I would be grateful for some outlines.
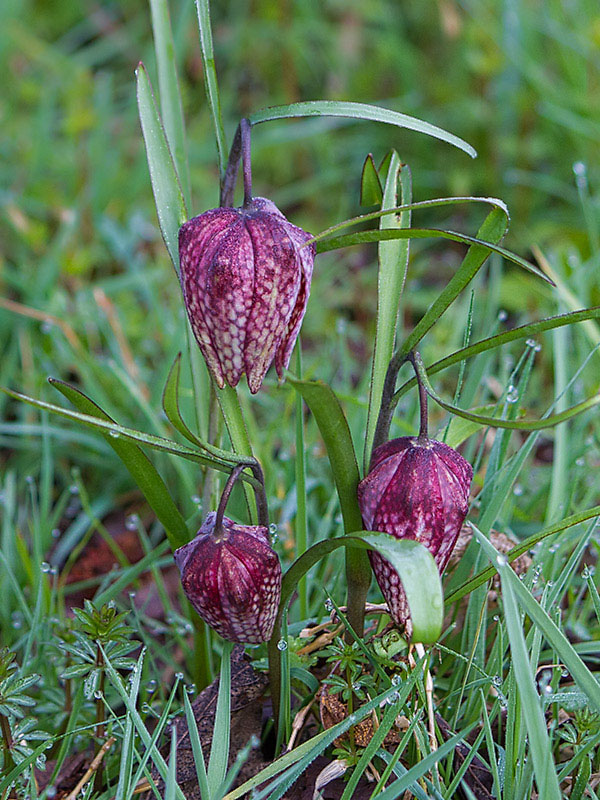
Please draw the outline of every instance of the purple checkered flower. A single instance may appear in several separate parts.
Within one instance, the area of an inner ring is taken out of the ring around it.
[[[268,529],[263,526],[247,526],[238,524],[224,516],[220,532],[216,532],[216,512],[210,512],[193,541],[175,551],[174,557],[180,571],[183,589],[192,605],[205,622],[226,640],[247,644],[259,643],[268,640],[272,634],[281,592],[281,568],[278,556],[271,547]]]
[[[290,223],[270,200],[258,197],[249,200],[240,208],[224,207],[208,211],[186,222],[179,231],[180,275],[186,308],[196,339],[218,386],[236,385],[245,372],[251,392],[256,394],[273,360],[279,377],[288,365],[307,305],[315,255],[315,245],[303,246],[312,236]]]
[[[421,542],[432,553],[441,575],[450,557],[468,509],[469,493],[473,472],[471,465],[455,450],[441,442],[423,437],[403,437],[388,442],[374,450],[369,474],[358,485],[358,499],[365,529],[384,532],[400,539],[411,539]],[[398,575],[389,562],[375,551],[368,551],[372,567],[393,619],[399,626],[406,626],[410,634],[410,614],[405,594]]]

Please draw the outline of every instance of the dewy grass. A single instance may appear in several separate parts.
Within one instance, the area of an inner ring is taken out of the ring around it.
[[[5,2],[0,10],[0,63],[6,78],[1,197],[0,344],[0,398],[0,634],[7,666],[0,676],[0,799],[66,797],[69,763],[81,759],[79,796],[93,800],[157,798],[283,797],[305,776],[316,781],[318,755],[345,773],[338,797],[365,790],[375,796],[433,798],[597,797],[595,777],[600,769],[598,530],[598,325],[598,61],[595,55],[596,10],[582,0],[546,3],[542,20],[534,0],[506,9],[494,2],[442,4],[434,25],[427,4],[410,9],[382,0],[354,10],[351,19],[328,8],[283,15],[274,0],[235,7],[153,0],[147,10],[128,0],[99,16],[68,0],[52,10]],[[219,203],[231,138],[242,115],[254,123],[252,158],[255,186],[320,245],[298,355],[282,386],[270,372],[253,398],[244,387],[215,390],[185,320],[177,278],[179,225]],[[389,628],[364,547],[385,547],[385,535],[363,533],[354,489],[368,468],[376,429],[411,438],[419,432],[416,381],[401,360],[420,349],[431,427],[475,467],[468,521],[477,526],[458,563],[447,572],[445,619],[439,637],[428,608],[442,590],[427,549],[397,541],[387,552],[405,580],[418,630],[433,641],[415,661],[399,631]],[[281,702],[280,742],[295,736],[290,752],[273,751],[276,735],[256,721],[240,740],[227,727],[249,712],[238,708],[240,653],[214,636],[186,604],[172,568],[171,548],[192,540],[235,464],[247,464],[227,509],[238,524],[255,524],[254,491],[265,489],[272,524],[271,543],[283,565],[288,631],[246,653],[264,671],[270,649],[272,694],[251,701],[259,719]],[[117,640],[73,617],[86,596],[89,619],[118,618],[125,626]],[[195,697],[215,675],[221,678],[215,727]],[[132,65],[138,58],[137,103],[131,101]],[[531,266],[552,280],[556,288],[520,268]],[[566,411],[551,431],[546,417]],[[191,750],[177,734],[187,726]]]

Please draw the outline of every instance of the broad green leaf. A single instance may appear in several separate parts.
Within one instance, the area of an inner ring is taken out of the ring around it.
[[[482,533],[476,527],[472,525],[474,534],[489,559],[500,576],[504,593],[509,587],[523,611],[527,614],[556,652],[562,662],[571,674],[579,689],[587,695],[589,702],[596,710],[600,711],[600,684],[578,655],[573,646],[563,633],[551,619],[543,608],[508,565],[506,556],[500,554]]]
[[[387,370],[394,350],[399,304],[406,277],[409,255],[409,239],[401,241],[380,242],[378,249],[378,276],[376,330],[369,398],[369,402],[363,459],[363,467],[366,473],[369,464]],[[398,154],[393,150],[387,175],[382,205],[382,210],[397,206],[398,183],[401,182],[402,200],[403,204],[410,203],[412,196],[411,172],[407,166],[401,164]],[[405,210],[399,215],[387,215],[380,218],[380,229],[409,228],[411,220],[411,210]]]
[[[360,476],[348,424],[338,400],[330,386],[322,382],[308,382],[289,377],[291,383],[304,399],[314,416],[325,444],[339,499],[345,533],[362,529],[362,520],[357,498],[357,489]],[[366,553],[350,550],[345,553],[347,590],[350,622],[360,637],[363,633],[364,619],[364,605],[371,580],[371,570]]]
[[[150,506],[162,524],[174,549],[186,543],[190,538],[184,518],[173,501],[164,482],[147,456],[133,441],[112,435],[107,431],[102,434],[107,442],[117,454],[144,495]],[[57,389],[84,414],[114,425],[115,421],[89,398],[77,389],[61,381],[51,380],[52,385]]]
[[[398,239],[441,238],[466,244],[486,248],[488,252],[496,252],[508,260],[541,278],[546,282],[553,285],[552,281],[537,267],[516,254],[500,246],[488,241],[450,230],[431,228],[411,228],[409,229],[379,230],[370,230],[347,234],[322,240],[317,243],[317,252],[320,253],[355,245],[360,244]]]
[[[190,188],[184,118],[175,57],[175,49],[167,0],[150,0],[152,23],[158,73],[159,94],[162,118],[167,139],[181,184],[186,204],[190,204]]]
[[[364,162],[361,176],[360,205],[365,206],[371,206],[381,204],[383,197],[383,190],[377,169],[374,162],[372,154],[368,154]]]
[[[478,354],[503,345],[510,342],[534,336],[543,332],[566,325],[575,324],[587,320],[600,318],[600,305],[590,308],[555,316],[539,321],[526,324],[482,340],[456,351],[450,355],[426,367],[427,375],[432,375]],[[416,378],[413,377],[400,387],[394,395],[395,402],[408,391],[416,385]]]
[[[312,381],[298,380],[288,373],[287,379],[302,396],[313,414],[326,447],[338,495],[346,533],[362,529],[362,520],[356,494],[360,476],[348,424],[340,404],[331,387],[321,381]]]
[[[161,232],[173,264],[177,272],[179,271],[178,240],[178,230],[188,218],[187,212],[177,173],[154,98],[151,85],[144,66],[141,61],[136,71],[137,83],[137,96],[140,119],[145,144],[150,175]]]
[[[468,143],[456,136],[438,127],[416,118],[380,107],[361,103],[332,101],[308,101],[270,107],[256,111],[249,118],[252,125],[273,120],[285,118],[325,116],[342,117],[380,122],[423,133],[446,142],[464,151],[472,157],[476,157],[477,153]]]
[[[279,614],[279,619],[295,589],[298,581],[322,558],[339,547],[345,547],[375,550],[388,560],[400,575],[410,608],[413,627],[413,641],[428,643],[435,643],[441,630],[443,611],[443,599],[439,572],[431,553],[421,544],[413,540],[397,539],[385,533],[360,531],[335,538],[321,541],[311,547],[290,566],[283,578]]]

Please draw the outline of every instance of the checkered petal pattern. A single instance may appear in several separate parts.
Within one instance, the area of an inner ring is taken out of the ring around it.
[[[303,246],[312,236],[290,223],[270,200],[255,198],[241,208],[219,208],[208,211],[186,222],[179,230],[180,277],[186,308],[194,334],[210,370],[221,389],[226,383],[235,387],[245,372],[251,393],[257,393],[273,360],[280,377],[288,365],[307,305],[316,249],[314,245]]]
[[[473,471],[471,465],[456,451],[447,445],[435,440],[404,437],[387,442],[374,451],[369,474],[358,485],[358,499],[365,529],[384,532],[400,539],[414,539],[427,547],[433,556],[441,574],[448,562],[468,510],[468,500]],[[395,623],[410,630],[410,615],[405,593],[398,575],[389,562],[374,551],[369,551],[369,557],[376,577]]]
[[[194,540],[175,551],[174,557],[180,571],[183,589],[187,597],[200,616],[224,639],[245,644],[252,644],[267,641],[272,633],[280,599],[282,574],[279,558],[271,546],[268,528],[261,526],[246,526],[237,524],[227,517],[223,517],[223,536],[215,537],[214,533],[216,513],[210,512]]]

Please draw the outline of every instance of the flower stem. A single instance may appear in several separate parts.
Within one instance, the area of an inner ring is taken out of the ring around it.
[[[243,158],[245,204],[252,199],[251,185],[252,183],[250,149],[251,138],[250,134],[251,124],[248,119],[242,118],[236,130],[229,154],[227,165],[221,187],[220,202],[220,207],[233,207],[234,201],[234,195],[240,159]]]
[[[420,354],[416,351],[409,353],[408,359],[414,368],[418,386],[420,407],[420,420],[419,441],[423,442],[428,440],[428,406],[427,393],[423,379],[424,367]]]
[[[2,732],[4,755],[4,770],[7,775],[14,766],[14,763],[11,752],[13,741],[9,720],[5,715],[0,714],[0,727]]]

